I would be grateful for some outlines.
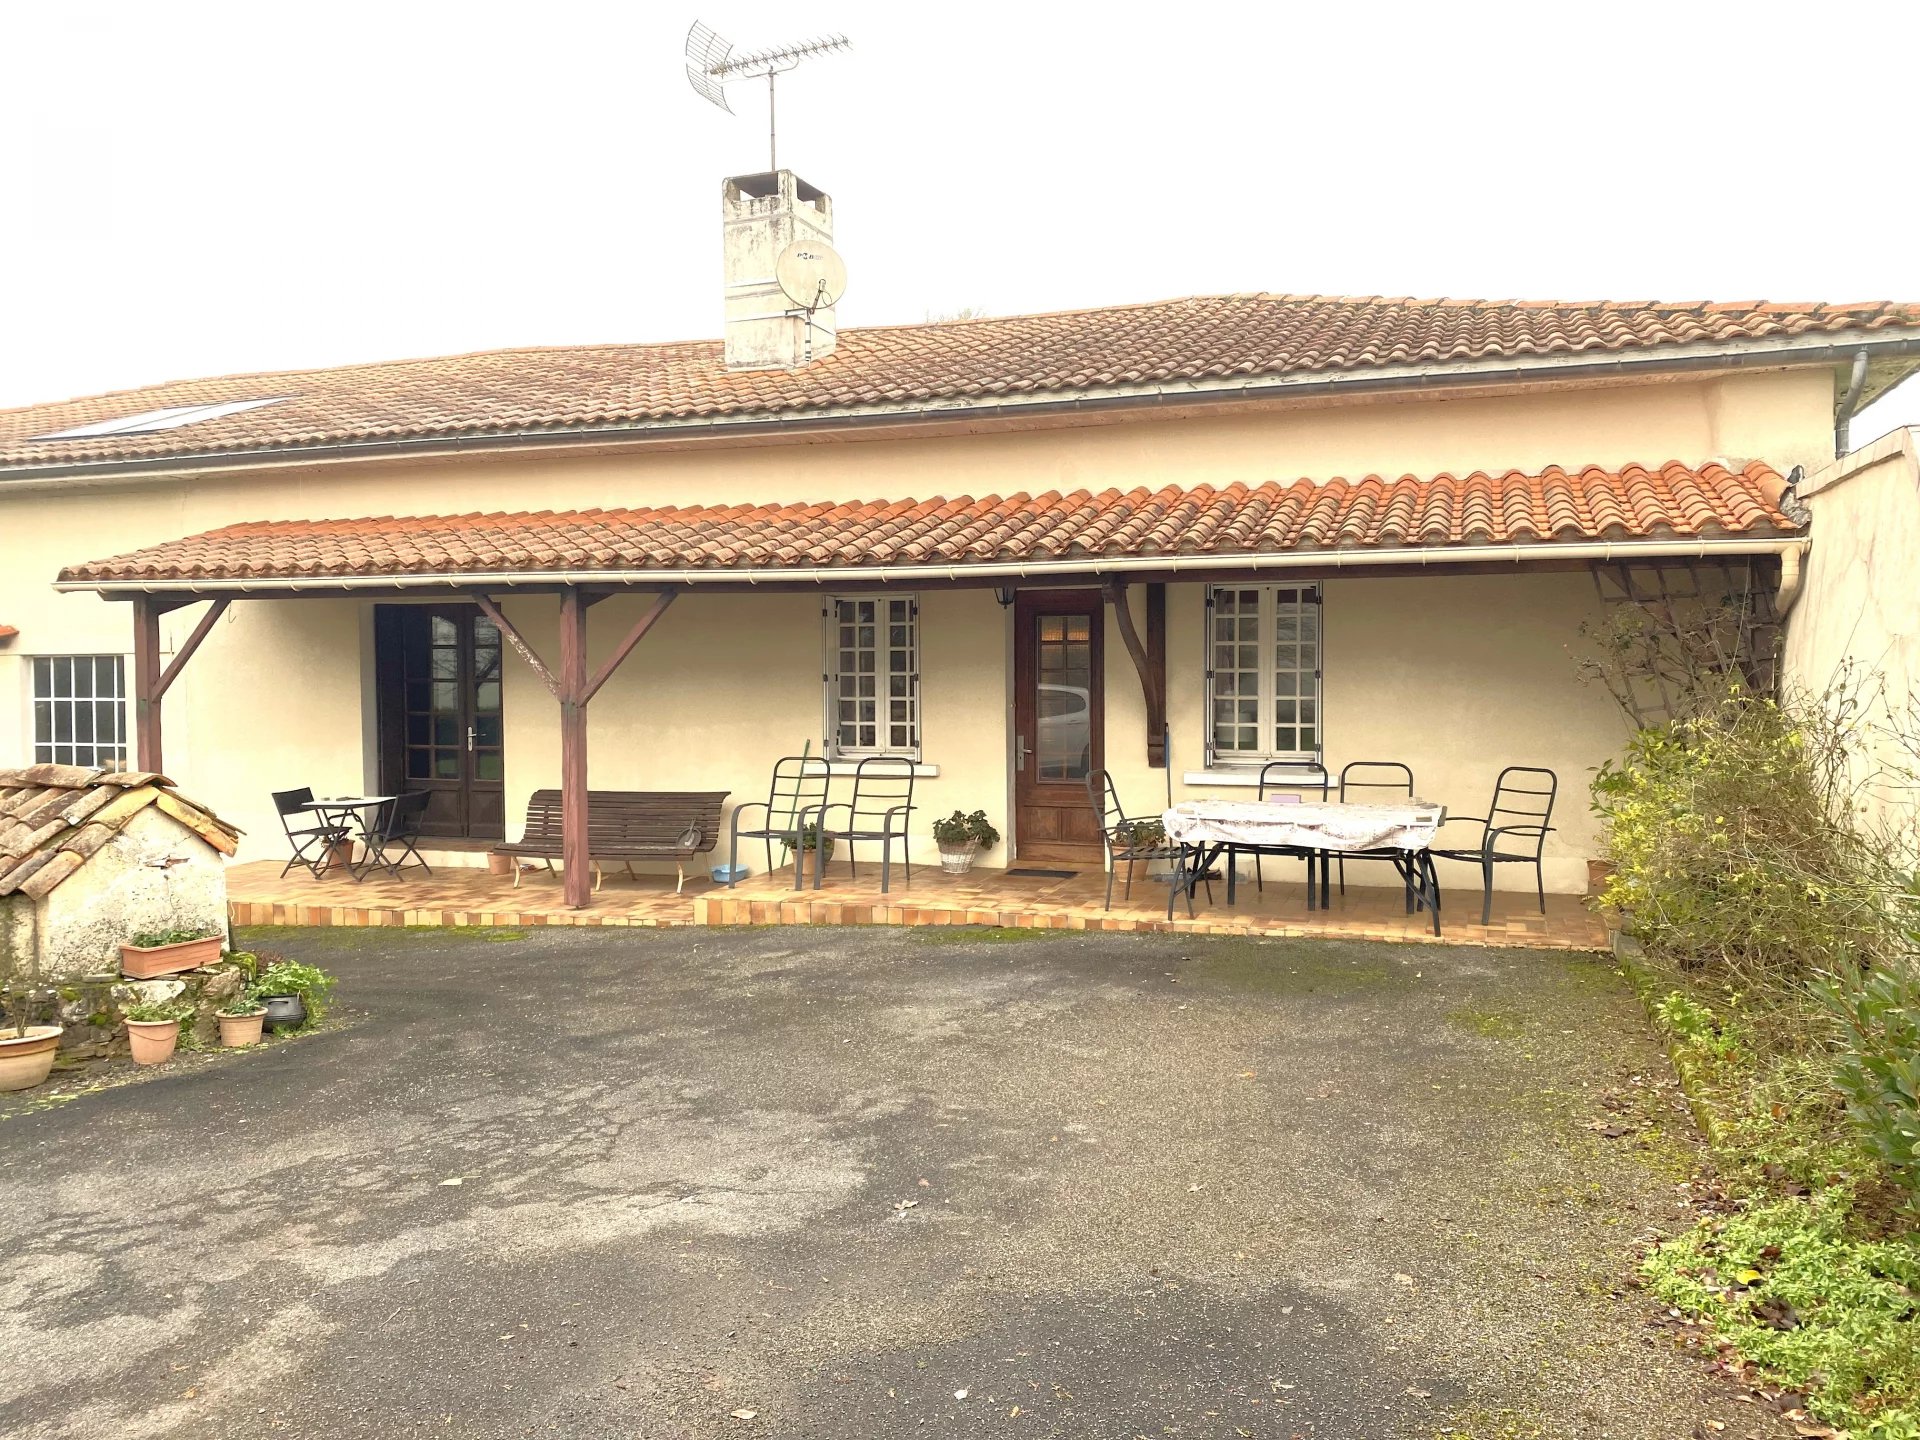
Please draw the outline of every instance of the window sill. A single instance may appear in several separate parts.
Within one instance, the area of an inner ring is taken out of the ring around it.
[[[1207,770],[1190,770],[1182,773],[1182,782],[1188,786],[1257,789],[1260,783],[1260,767],[1247,768],[1222,768]],[[1268,784],[1277,786],[1318,785],[1321,779],[1320,771],[1274,771],[1268,778]]]
[[[851,777],[857,774],[858,760],[829,760],[828,765],[830,775]],[[912,766],[912,773],[915,779],[939,778],[941,768],[936,764],[913,761]],[[868,757],[884,759],[889,757]]]

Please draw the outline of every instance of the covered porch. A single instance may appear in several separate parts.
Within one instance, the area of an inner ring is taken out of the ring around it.
[[[820,890],[792,890],[790,873],[754,876],[731,889],[701,878],[676,895],[672,877],[609,877],[588,908],[572,907],[557,878],[529,875],[519,884],[475,866],[355,882],[343,874],[315,881],[301,872],[282,879],[278,863],[263,861],[234,866],[228,873],[229,907],[233,925],[522,927],[579,925],[647,927],[777,925],[900,925],[1330,937],[1435,943],[1425,915],[1404,913],[1401,889],[1380,884],[1387,866],[1357,863],[1345,893],[1333,892],[1328,910],[1309,910],[1300,864],[1270,863],[1264,889],[1244,882],[1231,908],[1217,885],[1214,904],[1201,895],[1193,919],[1182,905],[1168,922],[1165,884],[1136,878],[1132,896],[1104,907],[1104,873],[1097,867],[1062,876],[1029,876],[979,866],[959,877],[921,864],[882,895],[876,866],[862,864],[856,877],[845,863],[829,863]],[[1531,894],[1497,893],[1491,924],[1481,925],[1477,881],[1466,866],[1451,866],[1441,876],[1448,904],[1440,943],[1594,950],[1607,946],[1606,925],[1581,896],[1550,894],[1543,914]]]
[[[1483,815],[1502,768],[1529,764],[1560,776],[1561,803],[1544,850],[1544,917],[1525,874],[1501,873],[1492,924],[1479,925],[1477,876],[1453,866],[1445,937],[1485,943],[1588,943],[1597,934],[1578,904],[1598,842],[1582,794],[1587,771],[1617,750],[1623,732],[1610,700],[1580,685],[1566,651],[1604,607],[1599,575],[1637,565],[1769,591],[1805,542],[1782,511],[1776,471],[1675,464],[1653,467],[926,500],[246,523],[67,569],[60,586],[131,603],[135,729],[141,769],[167,769],[176,753],[161,721],[180,677],[209,682],[192,700],[187,781],[252,831],[233,876],[236,917],[249,924],[928,923],[1391,934],[1423,928],[1387,886],[1313,915],[1283,883],[1168,923],[1160,885],[1104,909],[1103,821],[1087,783],[1110,774],[1127,816],[1155,816],[1177,800],[1265,800],[1266,785],[1334,785],[1347,763],[1400,763],[1420,796],[1458,816]],[[727,861],[731,813],[767,797],[776,761],[808,751],[832,771],[833,799],[844,799],[861,762],[881,758],[912,773],[914,788],[893,894],[868,893],[878,862],[801,895],[757,840],[740,853],[757,873],[729,895],[706,889],[705,868]],[[302,783],[323,797],[431,792],[449,827],[428,843],[434,874],[280,877],[280,824],[259,802]],[[593,852],[593,794],[612,791],[725,795],[718,832],[701,835],[687,892]],[[521,839],[531,799],[555,795],[557,879],[488,876],[485,851]],[[965,883],[939,874],[930,822],[953,811],[987,811],[1003,835]]]

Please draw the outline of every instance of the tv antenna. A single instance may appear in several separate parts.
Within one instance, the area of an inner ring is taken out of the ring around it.
[[[729,114],[734,113],[726,97],[725,84],[735,79],[766,77],[769,109],[769,171],[777,170],[777,146],[775,82],[778,75],[794,69],[803,59],[847,49],[851,43],[843,33],[735,56],[733,44],[698,20],[690,26],[685,43],[686,75],[694,91]]]

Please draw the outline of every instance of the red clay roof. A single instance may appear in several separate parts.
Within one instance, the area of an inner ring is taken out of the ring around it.
[[[1132,556],[1217,555],[1594,540],[1793,535],[1797,529],[1777,506],[1784,483],[1773,467],[1755,461],[1737,473],[1715,463],[1692,468],[1673,461],[1663,466],[1413,478],[1280,483],[928,500],[714,506],[348,520],[249,522],[64,570],[65,582],[250,580],[272,578],[401,576],[450,573],[535,574],[589,570],[705,570],[722,580],[729,570],[829,567],[940,566]]]
[[[728,371],[719,341],[527,349],[306,371],[192,380],[0,413],[0,468],[291,449],[345,443],[553,432],[686,421],[788,417],[826,410],[1007,403],[1125,389],[1552,357],[1607,356],[1874,332],[1920,329],[1920,305],[1873,302],[1846,304],[1471,301],[1243,294],[1030,316],[845,330],[834,353],[793,371]],[[46,442],[36,436],[163,408],[273,398],[283,402],[153,433]]]

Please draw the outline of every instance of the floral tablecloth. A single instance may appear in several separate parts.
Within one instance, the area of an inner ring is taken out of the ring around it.
[[[1381,849],[1419,850],[1428,848],[1445,817],[1445,807],[1415,799],[1396,803],[1283,803],[1209,800],[1183,802],[1165,810],[1162,818],[1168,837],[1175,842],[1191,845],[1232,845],[1252,847],[1290,847],[1339,853]]]

